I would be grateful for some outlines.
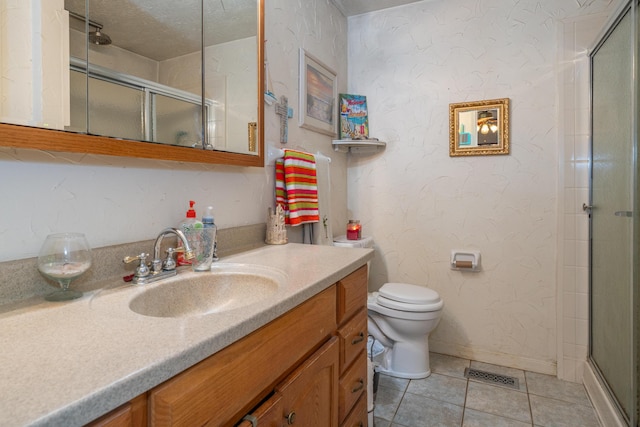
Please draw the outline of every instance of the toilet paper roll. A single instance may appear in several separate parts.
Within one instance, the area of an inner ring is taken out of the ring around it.
[[[458,268],[467,268],[471,269],[473,267],[473,263],[470,261],[455,261],[455,267]]]

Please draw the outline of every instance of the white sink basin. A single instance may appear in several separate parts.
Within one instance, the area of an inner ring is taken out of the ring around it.
[[[260,266],[240,264],[220,264],[214,266],[211,272],[193,273],[194,272],[180,273],[174,278],[152,284],[143,290],[130,301],[129,308],[134,312],[142,315],[154,317],[171,318],[198,316],[223,312],[248,306],[269,297],[285,284],[286,275],[278,270]]]

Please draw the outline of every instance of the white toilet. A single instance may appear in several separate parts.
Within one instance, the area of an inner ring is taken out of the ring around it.
[[[385,347],[384,351],[374,360],[379,363],[380,371],[392,376],[401,378],[414,379],[427,378],[430,374],[428,336],[437,325],[440,319],[444,303],[436,291],[425,287],[403,283],[386,283],[376,292],[369,294],[367,306],[368,310],[368,332]]]

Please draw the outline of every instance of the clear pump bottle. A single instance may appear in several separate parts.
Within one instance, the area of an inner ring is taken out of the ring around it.
[[[214,222],[213,211],[213,206],[208,206],[202,218],[202,223],[204,228],[215,228],[213,241],[211,243],[213,246],[213,261],[218,261],[217,252],[217,228]]]

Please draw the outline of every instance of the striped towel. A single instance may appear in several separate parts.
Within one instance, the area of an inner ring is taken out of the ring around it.
[[[285,212],[285,223],[294,226],[302,224],[319,222],[316,170],[315,157],[311,154],[293,150],[285,150],[284,158],[276,160],[275,170],[276,174],[276,205],[282,205]]]

